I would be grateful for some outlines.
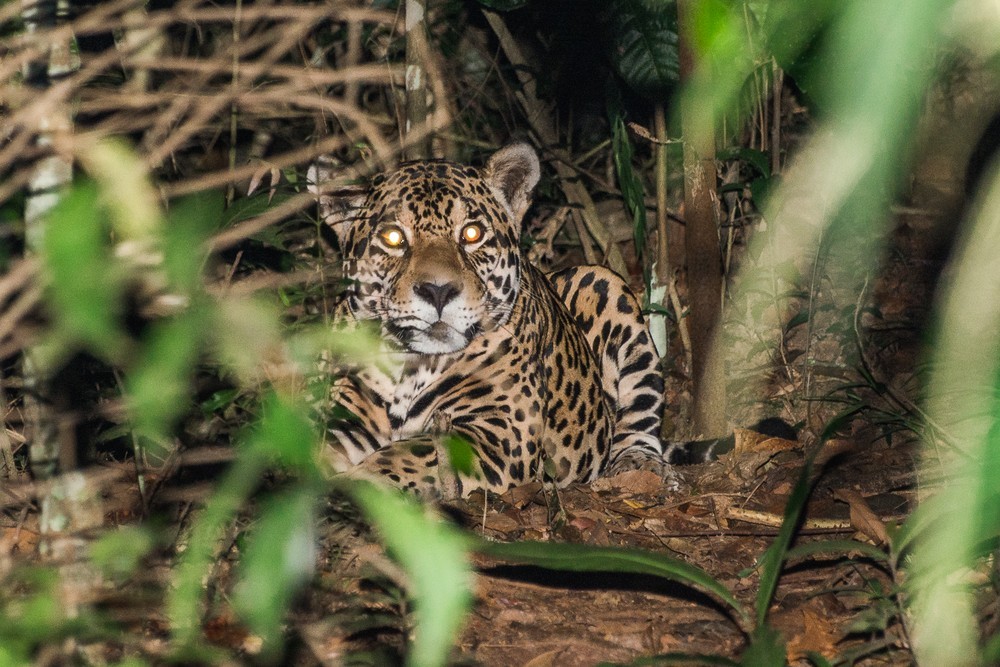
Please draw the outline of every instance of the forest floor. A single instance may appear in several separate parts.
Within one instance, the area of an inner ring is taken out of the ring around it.
[[[452,518],[490,541],[542,540],[655,551],[695,564],[719,581],[749,610],[759,585],[756,563],[777,535],[789,496],[804,468],[801,444],[741,431],[736,451],[716,462],[683,468],[686,489],[665,493],[657,476],[639,471],[557,491],[534,484],[488,499],[478,495],[449,507]],[[736,658],[745,650],[747,639],[725,608],[698,590],[658,578],[614,573],[564,573],[511,565],[477,554],[474,608],[456,645],[453,664],[538,667],[628,663],[646,656],[675,652]],[[296,665],[399,665],[408,625],[405,600],[395,586],[399,576],[369,530],[336,514],[342,509],[333,501],[331,514],[321,523],[319,569],[311,587],[300,596],[287,625],[288,651],[278,662]],[[788,563],[767,620],[783,637],[791,665],[812,653],[829,657],[874,653],[858,665],[910,664],[911,657],[890,596],[895,584],[885,566],[850,553]],[[876,544],[885,539],[885,525],[903,519],[915,503],[914,449],[882,443],[856,448],[846,441],[827,442],[815,461],[815,486],[795,544],[852,538]],[[176,543],[148,561],[143,569],[120,586],[94,580],[76,586],[88,603],[125,632],[117,638],[69,647],[64,641],[42,649],[36,664],[62,664],[68,653],[87,655],[87,664],[108,664],[136,654],[157,664],[169,655],[169,626],[164,605]],[[238,527],[229,549],[221,556],[212,576],[215,603],[203,628],[206,639],[230,655],[216,664],[260,664],[260,641],[236,620],[227,602],[239,561]],[[27,514],[19,527],[2,528],[4,554],[21,565],[51,562],[38,556],[37,517]],[[135,487],[123,482],[107,488],[120,510],[106,516],[109,523],[128,523]],[[173,535],[182,536],[191,515],[181,502]]]

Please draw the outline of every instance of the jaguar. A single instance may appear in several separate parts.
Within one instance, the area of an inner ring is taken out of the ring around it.
[[[332,394],[342,410],[329,419],[329,442],[324,452],[334,470],[356,476],[377,477],[422,496],[446,499],[464,496],[479,488],[499,493],[534,480],[548,479],[560,487],[638,468],[658,473],[670,489],[679,483],[660,440],[663,380],[638,300],[622,278],[602,266],[581,266],[546,275],[528,261],[521,245],[522,223],[540,174],[540,161],[531,146],[519,142],[499,149],[479,168],[442,160],[412,161],[374,178],[363,193],[331,190],[336,172],[329,162],[316,162],[307,175],[322,220],[336,232],[348,286],[332,317],[341,329],[368,327],[377,332],[380,352],[372,363],[336,362]],[[473,454],[470,465],[453,465],[456,438]]]

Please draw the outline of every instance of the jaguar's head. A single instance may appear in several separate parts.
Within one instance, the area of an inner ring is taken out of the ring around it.
[[[515,144],[497,151],[482,170],[445,161],[405,162],[394,171],[375,178],[366,196],[346,199],[320,193],[320,215],[336,230],[343,255],[345,276],[354,283],[346,298],[357,319],[379,321],[384,334],[412,353],[437,354],[460,351],[482,333],[505,325],[518,295],[521,266],[519,243],[521,222],[540,174],[537,154],[526,144]],[[330,173],[315,165],[309,172],[310,187],[319,194]]]

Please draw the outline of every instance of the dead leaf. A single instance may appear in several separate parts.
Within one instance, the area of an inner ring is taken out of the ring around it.
[[[786,497],[791,495],[792,489],[792,484],[786,481],[784,481],[774,486],[770,493],[775,496],[779,496]]]
[[[667,145],[672,143],[676,143],[680,140],[673,140],[669,139],[663,140],[657,138],[645,127],[634,122],[628,122],[627,125],[634,135],[648,142],[658,145]]]
[[[856,449],[856,445],[853,441],[842,439],[831,439],[824,443],[817,455],[815,461],[816,467],[821,467],[827,463],[830,459],[840,455],[852,452]]]
[[[555,649],[557,650],[548,651],[537,656],[525,663],[523,667],[552,667],[557,664],[556,660],[563,651],[562,649]]]
[[[734,429],[735,442],[733,451],[738,455],[749,453],[767,452],[773,454],[784,451],[798,450],[801,446],[800,442],[766,435],[747,429]]]
[[[603,522],[595,521],[589,527],[580,530],[581,538],[584,543],[597,546],[611,546],[611,536],[607,527]]]
[[[729,530],[729,524],[727,515],[733,504],[733,498],[726,495],[719,495],[712,498],[715,518],[720,529],[725,530]]]
[[[567,206],[559,209],[545,220],[540,229],[532,234],[533,243],[529,251],[529,258],[532,264],[537,266],[545,262],[550,262],[556,253],[553,247],[555,237],[565,224],[572,209]]]
[[[682,640],[670,633],[662,634],[659,639],[659,650],[661,653],[665,653],[682,650],[685,646]]]
[[[206,620],[203,627],[206,638],[216,644],[231,648],[243,648],[251,635],[236,619],[231,613],[225,612],[219,615]]]
[[[801,610],[803,627],[802,632],[794,636],[788,643],[786,649],[786,656],[790,664],[805,659],[810,652],[819,653],[828,658],[833,658],[836,654],[837,633],[835,629],[827,618],[808,606]]]
[[[747,452],[741,453],[731,452],[723,458],[725,472],[732,481],[749,482],[759,480],[768,468],[772,467],[771,462],[776,454],[769,452]]]
[[[501,494],[501,498],[515,507],[519,508],[523,508],[535,499],[542,487],[541,482],[531,482],[521,486],[515,487]]]
[[[727,475],[737,480],[750,481],[759,479],[767,469],[780,462],[788,452],[798,452],[801,448],[801,444],[795,441],[769,436],[748,429],[735,429],[733,450],[720,459],[724,462]]]
[[[39,542],[39,534],[33,531],[25,528],[6,528],[0,528],[0,555],[10,555],[16,553],[33,553]]]
[[[613,491],[635,495],[643,494],[647,495],[657,493],[663,489],[663,480],[658,474],[644,470],[631,470],[610,477],[598,479],[591,484],[591,488],[597,491]]]
[[[505,608],[500,611],[492,621],[498,625],[510,625],[514,624],[531,625],[538,622],[538,616],[522,609],[514,608]]]
[[[834,498],[848,504],[850,512],[850,519],[852,527],[859,531],[877,544],[882,545],[888,544],[889,538],[883,521],[874,513],[860,494],[850,489],[837,489],[832,492]]]
[[[280,180],[281,176],[281,171],[278,167],[266,162],[262,162],[254,172],[251,177],[247,190],[247,195],[250,196],[259,188],[266,178],[270,178],[271,188],[269,189],[268,200],[269,204],[276,192],[276,187]]]
[[[591,529],[598,522],[588,517],[576,516],[570,520],[569,524],[579,530],[583,531]]]
[[[302,624],[298,629],[305,645],[309,649],[316,660],[325,667],[341,666],[345,661],[345,655],[349,653],[351,648],[346,639],[339,631],[336,622],[326,619],[320,621]]]
[[[510,533],[519,530],[521,526],[517,520],[506,514],[503,513],[499,514],[491,514],[486,516],[485,521],[485,528],[494,531],[505,533]]]

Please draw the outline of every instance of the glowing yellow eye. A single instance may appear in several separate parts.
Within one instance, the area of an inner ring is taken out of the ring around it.
[[[478,242],[482,239],[484,232],[483,227],[477,223],[471,223],[462,228],[461,233],[461,238],[464,243],[470,244]]]
[[[391,227],[382,231],[380,235],[384,243],[391,248],[397,248],[403,246],[406,240],[402,230],[395,227]]]

